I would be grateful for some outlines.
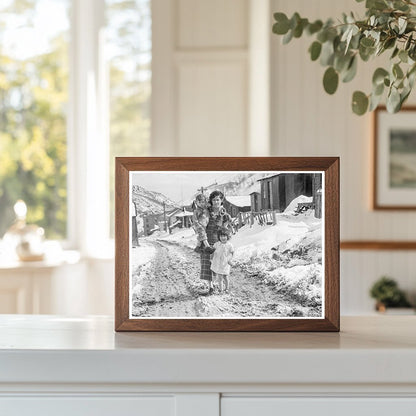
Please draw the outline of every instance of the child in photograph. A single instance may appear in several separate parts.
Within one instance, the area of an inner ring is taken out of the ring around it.
[[[197,245],[193,251],[200,253],[205,247],[210,247],[207,240],[206,227],[209,221],[208,202],[206,196],[203,193],[197,194],[193,203],[193,214],[192,218],[193,228],[197,236]]]
[[[231,268],[231,263],[234,253],[234,247],[229,241],[231,237],[230,231],[226,228],[221,227],[218,231],[218,241],[213,246],[214,251],[212,255],[211,266],[211,271],[213,272],[213,276],[219,283],[219,288],[222,293],[225,289],[226,294],[229,292],[229,276]]]

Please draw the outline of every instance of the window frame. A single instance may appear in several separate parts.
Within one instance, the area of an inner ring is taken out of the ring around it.
[[[72,0],[71,11],[69,102],[67,127],[68,199],[67,247],[79,250],[83,256],[98,258],[113,257],[113,243],[109,235],[109,175],[108,82],[107,67],[104,54],[105,30],[105,0]]]

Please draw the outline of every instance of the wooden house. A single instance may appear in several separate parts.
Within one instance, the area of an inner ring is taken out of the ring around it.
[[[260,201],[259,206],[261,210],[274,210],[279,212],[283,212],[292,200],[301,195],[313,197],[313,202],[321,204],[318,191],[322,188],[322,174],[318,173],[280,173],[259,180],[260,184],[260,196],[252,195],[252,210],[256,198]]]
[[[261,203],[260,196],[260,192],[252,192],[251,194],[250,192],[250,197],[251,211],[254,212],[259,212],[261,209]]]
[[[167,219],[168,227],[170,231],[175,227],[182,228],[190,228],[192,225],[192,217],[193,213],[185,207],[183,207],[174,210],[167,213]]]
[[[237,217],[240,212],[249,212],[251,209],[251,203],[250,196],[226,196],[223,201],[223,205],[226,210],[233,218]]]
[[[183,209],[180,209],[171,216],[175,219],[174,220],[175,224],[181,228],[190,228],[192,225],[192,219],[193,213],[185,208],[181,208]]]

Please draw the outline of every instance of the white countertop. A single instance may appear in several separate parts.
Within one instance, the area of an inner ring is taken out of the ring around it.
[[[387,316],[345,317],[341,319],[341,333],[115,333],[112,319],[105,317],[68,318],[56,316],[36,316],[2,315],[0,319],[0,383],[35,383],[154,383],[158,384],[258,383],[416,383],[416,316]]]

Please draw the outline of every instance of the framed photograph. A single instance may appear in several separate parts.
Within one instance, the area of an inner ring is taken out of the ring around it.
[[[339,331],[339,159],[335,157],[310,158],[116,158],[116,192],[115,331]]]
[[[403,108],[399,113],[393,114],[388,113],[385,107],[380,107],[374,113],[374,169],[373,182],[374,186],[373,199],[373,209],[410,210],[416,209],[416,107]]]

